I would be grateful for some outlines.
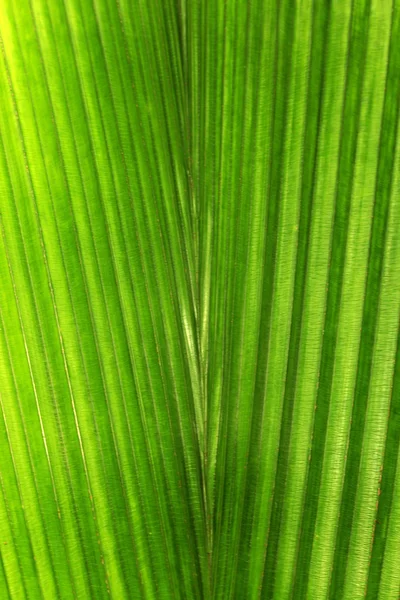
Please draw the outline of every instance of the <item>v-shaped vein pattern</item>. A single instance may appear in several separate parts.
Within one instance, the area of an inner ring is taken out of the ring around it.
[[[400,0],[19,0],[0,0],[0,597],[5,599],[224,600],[398,600],[400,593],[400,145]]]

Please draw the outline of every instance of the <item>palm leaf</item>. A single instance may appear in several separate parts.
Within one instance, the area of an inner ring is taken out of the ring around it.
[[[400,279],[400,140],[398,129],[400,98],[400,4],[398,0],[281,0],[179,0],[19,0],[0,0],[0,405],[0,594],[12,600],[70,598],[197,599],[395,600],[400,594],[399,353]]]

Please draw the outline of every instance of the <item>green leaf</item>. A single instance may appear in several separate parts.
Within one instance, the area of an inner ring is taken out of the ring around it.
[[[94,599],[271,600],[396,600],[400,592],[400,362],[399,358],[400,280],[400,0],[176,0],[0,0],[0,597],[12,600]]]

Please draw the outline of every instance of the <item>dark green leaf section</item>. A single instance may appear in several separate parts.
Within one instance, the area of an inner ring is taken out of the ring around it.
[[[400,375],[399,342],[400,294],[400,0],[164,0],[0,0],[0,598],[15,600],[92,599],[317,600],[397,600],[400,592]]]
[[[357,0],[353,2],[238,2],[192,3],[191,40],[200,40],[191,52],[191,99],[193,137],[199,211],[200,251],[200,340],[207,404],[207,498],[212,540],[212,589],[214,598],[332,599],[369,597],[398,598],[399,588],[394,566],[399,557],[394,540],[397,532],[395,497],[398,433],[395,373],[400,303],[399,264],[398,126],[399,86],[398,30],[400,3]]]

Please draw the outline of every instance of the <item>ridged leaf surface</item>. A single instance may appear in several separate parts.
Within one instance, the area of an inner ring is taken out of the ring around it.
[[[4,0],[0,2],[0,598],[14,600],[99,599],[131,600],[398,600],[400,592],[400,128],[400,0]]]

